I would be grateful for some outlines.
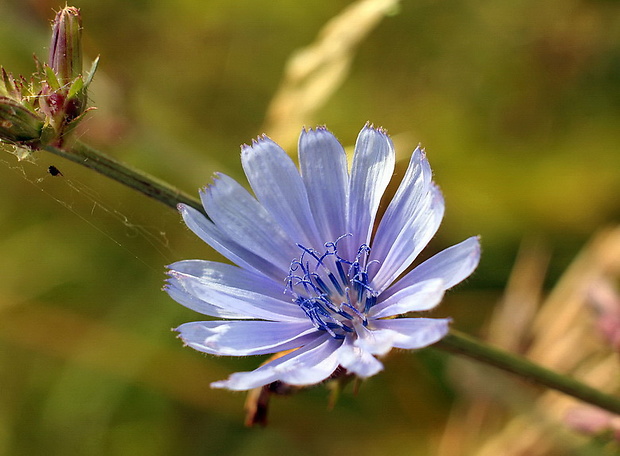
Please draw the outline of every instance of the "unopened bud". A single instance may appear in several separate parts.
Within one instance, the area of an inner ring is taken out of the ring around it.
[[[62,10],[58,12],[53,22],[52,29],[52,34],[49,57],[49,66],[53,69],[57,76],[61,86],[71,83],[73,80],[82,75],[82,66],[81,33],[82,29],[80,12],[78,8],[65,6]]]
[[[87,89],[96,68],[96,60],[89,74],[85,76],[82,72],[82,62],[81,39],[82,28],[80,12],[78,8],[66,6],[58,12],[53,22],[53,29],[50,47],[49,63],[44,69],[41,94],[39,101],[40,110],[46,115],[46,124],[44,141],[53,140],[60,144],[66,135],[79,123],[87,109]],[[54,134],[48,134],[50,127]]]
[[[50,46],[49,63],[42,66],[37,65],[38,71],[28,80],[22,77],[14,78],[11,74],[0,68],[0,140],[33,149],[43,144],[61,145],[67,136],[83,118],[87,110],[87,90],[96,69],[97,58],[88,74],[84,75],[82,69],[81,35],[82,29],[80,12],[78,8],[66,6],[57,13],[52,25],[52,37]]]
[[[14,144],[24,145],[38,141],[41,133],[44,122],[41,118],[21,104],[9,98],[0,96],[0,140]]]

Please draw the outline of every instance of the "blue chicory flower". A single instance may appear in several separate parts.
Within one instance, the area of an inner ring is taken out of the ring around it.
[[[333,134],[323,127],[302,131],[299,143],[299,169],[278,145],[265,135],[242,147],[241,158],[244,170],[256,198],[230,177],[221,174],[199,194],[209,219],[195,209],[182,204],[178,207],[188,228],[237,266],[210,261],[188,260],[170,264],[166,290],[173,299],[191,309],[220,320],[185,323],[176,329],[185,343],[195,349],[212,355],[245,356],[290,351],[250,372],[235,373],[225,380],[212,383],[212,387],[246,391],[277,381],[292,385],[311,385],[327,379],[339,369],[363,378],[377,374],[383,367],[379,358],[393,348],[414,349],[431,345],[447,334],[450,320],[415,317],[393,318],[405,314],[433,309],[440,301],[445,291],[468,277],[479,263],[480,249],[477,237],[470,238],[433,256],[403,275],[440,226],[444,211],[443,196],[431,179],[431,169],[423,150],[416,147],[404,177],[381,219],[376,221],[380,201],[394,171],[395,155],[392,143],[385,130],[366,125],[358,136],[350,174],[345,151]]]

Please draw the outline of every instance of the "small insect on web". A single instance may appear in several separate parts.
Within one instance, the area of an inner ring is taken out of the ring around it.
[[[0,169],[5,165],[7,169],[13,172],[32,185],[117,245],[128,252],[151,269],[155,269],[138,254],[132,245],[125,242],[127,238],[142,238],[158,252],[168,262],[176,255],[170,248],[166,230],[159,221],[153,225],[147,225],[135,222],[131,216],[112,206],[108,206],[103,200],[101,195],[87,184],[78,181],[75,177],[69,178],[57,167],[53,165],[47,166],[38,165],[36,160],[25,158],[16,162],[3,159],[0,153]],[[119,235],[114,233],[114,224],[120,222],[126,229],[124,234]],[[46,185],[46,178],[39,173],[45,171],[58,185]],[[0,145],[0,152],[4,149]],[[36,176],[30,177],[33,172]],[[58,176],[64,176],[61,180]],[[11,149],[6,151],[12,153]]]
[[[54,166],[52,165],[48,167],[48,173],[53,176],[63,176],[62,172],[57,168]]]

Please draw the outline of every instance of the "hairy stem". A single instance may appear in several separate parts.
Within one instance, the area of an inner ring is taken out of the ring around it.
[[[176,204],[183,203],[205,213],[202,205],[198,199],[181,191],[167,183],[145,173],[130,167],[80,142],[76,142],[66,149],[48,145],[42,148],[47,151],[89,168],[114,180],[161,202],[169,207],[176,208]]]
[[[550,370],[523,357],[492,346],[457,331],[451,330],[451,332],[434,346],[443,350],[465,356],[520,376],[526,380],[561,392],[616,414],[620,414],[620,398],[604,393],[577,380]]]

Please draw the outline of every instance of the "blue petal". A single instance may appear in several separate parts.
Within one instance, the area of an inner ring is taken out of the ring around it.
[[[389,245],[389,250],[382,262],[379,262],[379,269],[372,280],[372,285],[375,290],[382,292],[407,269],[432,238],[439,227],[444,214],[444,200],[438,188],[433,185],[420,203],[414,217],[403,226],[394,228],[399,230],[398,236]],[[377,237],[372,247],[383,244],[383,240]],[[375,259],[373,254],[371,250],[371,259]]]
[[[383,369],[383,364],[379,361],[369,352],[355,345],[348,340],[338,351],[338,360],[340,365],[345,368],[351,373],[363,378],[369,377],[376,374]]]
[[[279,265],[283,271],[287,271],[290,265],[291,260],[298,253],[294,242],[286,235],[260,203],[233,179],[220,173],[213,184],[201,192],[201,198],[207,214],[220,230],[238,244],[275,265]]]
[[[408,349],[414,349],[426,347],[442,339],[449,331],[449,327],[450,319],[409,318],[399,318],[373,321],[372,326],[378,330],[386,330],[392,332],[394,336],[393,343],[395,348]]]
[[[215,317],[231,319],[248,319],[253,318],[246,315],[242,314],[205,302],[184,290],[182,285],[173,279],[169,279],[164,287],[164,291],[168,293],[170,297],[187,308],[194,310],[202,314]]]
[[[264,276],[230,265],[214,262],[195,260],[177,262],[169,266],[169,283],[204,302],[231,312],[251,318],[279,321],[304,321],[308,318],[299,307],[291,301],[290,296],[284,294],[284,285],[280,285]]]
[[[353,345],[373,355],[382,356],[388,353],[393,347],[393,339],[392,335],[386,332],[376,331],[363,326],[361,327],[356,327],[357,338]]]
[[[278,380],[293,385],[310,385],[318,383],[329,377],[339,365],[337,349],[343,343],[326,334],[309,344],[270,362],[251,372],[240,372],[232,374],[227,380],[215,382],[210,385],[215,388],[225,388],[233,390],[247,390],[259,387]]]
[[[266,137],[261,137],[250,146],[243,146],[241,157],[243,168],[250,184],[260,202],[293,240],[308,247],[320,248],[322,245],[315,222],[312,216],[305,187],[297,168],[286,152],[270,139]]]
[[[183,204],[179,204],[178,208],[187,226],[205,242],[222,255],[242,268],[264,274],[276,280],[285,277],[288,273],[288,268],[283,269],[283,265],[275,265],[267,261],[263,258],[246,249],[235,242],[217,227],[201,213],[197,210]]]
[[[440,279],[431,279],[421,282],[416,282],[385,299],[380,295],[380,302],[370,309],[369,316],[374,319],[394,316],[416,311],[423,311],[431,309],[439,304],[443,296],[445,289],[445,283]]]
[[[429,197],[432,173],[424,152],[419,147],[414,150],[407,170],[392,200],[389,204],[380,222],[374,238],[371,257],[382,263],[396,240],[405,226],[418,216],[422,209],[427,207],[428,202],[424,203]]]
[[[316,130],[302,131],[299,141],[299,161],[302,175],[309,197],[310,207],[322,238],[322,242],[332,242],[347,232],[346,222],[347,208],[347,196],[349,181],[345,151],[333,134],[324,128],[317,128]]]
[[[390,180],[394,170],[395,158],[393,145],[386,132],[380,129],[375,129],[367,125],[362,130],[357,139],[352,166],[349,196],[348,231],[353,236],[347,240],[343,240],[349,247],[348,253],[352,258],[361,244],[369,245],[372,229],[381,198]]]
[[[397,294],[402,290],[418,282],[434,279],[440,279],[444,281],[444,286],[447,290],[466,278],[474,271],[478,264],[480,257],[480,245],[478,237],[471,237],[462,242],[442,251],[419,265],[383,293],[382,298],[389,301],[390,296]]]
[[[267,354],[297,348],[309,343],[318,337],[318,331],[309,321],[300,323],[260,321],[203,321],[183,324],[176,329],[185,343],[198,351],[221,356],[241,356]]]

